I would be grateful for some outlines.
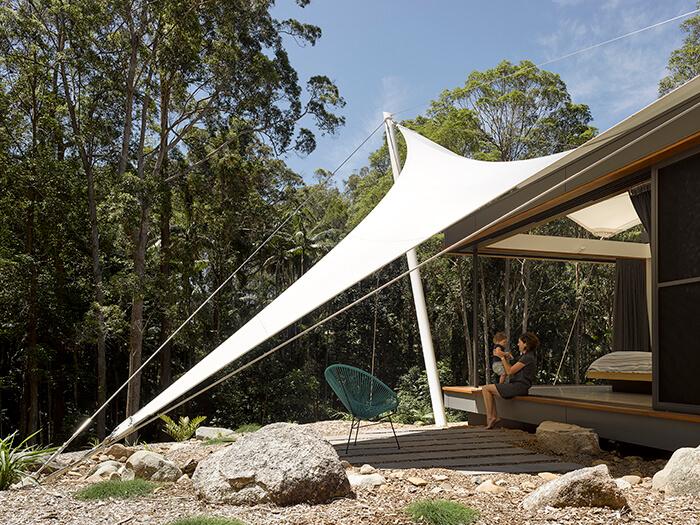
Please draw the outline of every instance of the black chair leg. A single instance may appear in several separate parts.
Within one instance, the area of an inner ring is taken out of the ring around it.
[[[345,450],[346,455],[349,451],[349,448],[350,442],[352,438],[352,434],[354,429],[355,418],[353,416],[351,423],[350,433],[348,439],[346,446],[346,452]]]
[[[399,450],[400,448],[400,446],[399,441],[394,428],[392,420],[390,416],[387,416],[390,423],[393,434],[396,441],[397,447]]]
[[[360,424],[361,419],[358,419],[356,430],[355,438],[354,443],[356,446],[357,444],[357,440],[359,432]]]

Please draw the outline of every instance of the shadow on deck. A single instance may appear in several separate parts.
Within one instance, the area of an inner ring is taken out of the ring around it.
[[[511,473],[562,472],[578,469],[580,465],[561,462],[558,458],[540,454],[515,445],[524,438],[521,433],[505,429],[487,430],[482,427],[453,426],[448,428],[397,432],[402,449],[398,449],[390,431],[361,432],[357,444],[351,444],[348,453],[344,452],[347,437],[329,438],[341,458],[356,466],[367,464],[384,469],[410,469],[445,468],[467,473],[504,472]]]

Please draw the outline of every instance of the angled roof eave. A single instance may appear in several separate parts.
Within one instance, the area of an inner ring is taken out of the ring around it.
[[[619,183],[624,180],[627,185],[646,178],[644,171],[654,163],[700,143],[700,76],[690,81],[652,103],[569,153],[556,162],[532,176],[511,191],[472,213],[445,231],[445,247],[464,242],[454,253],[472,252],[472,246],[488,240],[502,238],[505,233],[518,232],[543,220],[563,213],[562,208],[575,206],[575,198],[590,197],[589,201],[612,193],[625,188]]]

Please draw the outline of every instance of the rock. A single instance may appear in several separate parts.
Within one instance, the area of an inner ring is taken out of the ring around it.
[[[567,455],[577,455],[581,454],[594,455],[601,453],[597,434],[590,429],[568,424],[550,421],[545,421],[538,426],[536,432],[537,441],[541,447],[554,454]]]
[[[232,445],[215,452],[199,463],[192,478],[197,495],[206,501],[240,505],[252,505],[269,502],[279,505],[290,505],[300,503],[322,503],[333,498],[350,494],[351,490],[347,475],[333,446],[308,427],[286,423],[276,423],[242,436]]]
[[[410,476],[412,477],[407,477],[406,480],[414,486],[419,487],[424,486],[428,484],[428,481],[422,478],[418,477]]]
[[[548,472],[541,472],[537,474],[540,478],[546,481],[551,481],[559,478],[561,476],[560,475]]]
[[[641,483],[642,480],[640,475],[627,475],[620,478],[630,484],[632,486],[636,485]]]
[[[372,466],[368,464],[365,464],[361,466],[360,470],[360,474],[365,475],[372,474],[376,472],[376,469]]]
[[[126,467],[132,470],[137,478],[155,481],[175,481],[182,476],[182,472],[176,464],[168,460],[161,455],[154,452],[144,450],[140,450],[131,455],[126,462]]]
[[[632,485],[627,481],[621,478],[618,478],[614,480],[617,486],[620,490],[625,490],[630,489]]]
[[[104,462],[112,460],[114,460],[114,458],[110,458],[109,456],[105,454],[100,454],[102,455],[99,455],[98,459],[100,462]]]
[[[120,476],[122,481],[129,481],[134,480],[136,476],[135,475],[134,471],[124,466],[119,470]]]
[[[432,475],[432,479],[433,479],[436,481],[445,481],[449,479],[450,478],[446,475],[438,474],[434,474],[436,475]]]
[[[399,480],[403,479],[405,475],[403,471],[401,470],[395,470],[389,473],[389,477],[393,479],[399,479]]]
[[[585,468],[570,472],[554,480],[548,482],[531,493],[524,499],[522,504],[525,509],[530,510],[546,507],[609,507],[615,509],[621,509],[627,505],[626,499],[609,474],[607,466],[601,465]]]
[[[182,472],[190,477],[191,477],[196,469],[197,466],[199,461],[193,458],[190,458],[185,465],[181,468]]]
[[[195,434],[195,438],[200,440],[215,439],[219,439],[231,437],[235,435],[235,431],[226,428],[218,427],[209,427],[201,426],[196,429]]]
[[[345,470],[353,468],[352,465],[352,464],[345,460],[341,460],[341,464]]]
[[[177,479],[176,484],[179,486],[184,487],[188,487],[192,486],[192,482],[190,477],[185,474],[184,474],[179,478]]]
[[[117,472],[122,465],[118,462],[111,460],[106,461],[98,464],[88,471],[85,477],[86,481],[90,483],[93,483],[105,480],[110,478],[111,474]]]
[[[536,487],[535,483],[528,481],[526,481],[522,483],[522,489],[530,491],[536,489]]]
[[[608,462],[606,460],[598,459],[597,459],[593,461],[592,460],[591,465],[594,466],[603,465],[607,465]]]
[[[116,471],[115,471],[110,474],[108,479],[111,480],[120,480],[122,479],[120,474]]]
[[[700,490],[700,447],[696,448],[683,448],[676,450],[664,468],[655,474],[652,480],[652,488],[663,491],[668,495],[676,496],[685,495],[697,495]]]
[[[348,474],[348,478],[350,485],[353,489],[365,487],[373,487],[382,485],[386,483],[386,480],[381,474],[375,473],[365,475],[359,474],[354,474],[350,473],[352,474]]]
[[[476,492],[479,493],[499,494],[507,491],[504,487],[497,485],[490,480],[487,480],[482,483],[476,488]]]
[[[113,456],[117,461],[121,459],[128,459],[134,452],[134,450],[123,445],[118,443],[112,445],[105,450],[105,454],[109,456]]]

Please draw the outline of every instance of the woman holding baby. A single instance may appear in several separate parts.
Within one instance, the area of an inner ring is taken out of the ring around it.
[[[491,429],[501,420],[497,417],[495,397],[507,399],[517,396],[523,396],[527,394],[535,379],[536,373],[536,358],[534,354],[540,344],[538,337],[533,333],[527,331],[518,338],[518,345],[520,356],[517,362],[511,364],[509,352],[500,345],[494,347],[493,355],[500,360],[504,370],[509,380],[494,384],[485,385],[482,389],[486,412],[487,423],[486,428]]]

